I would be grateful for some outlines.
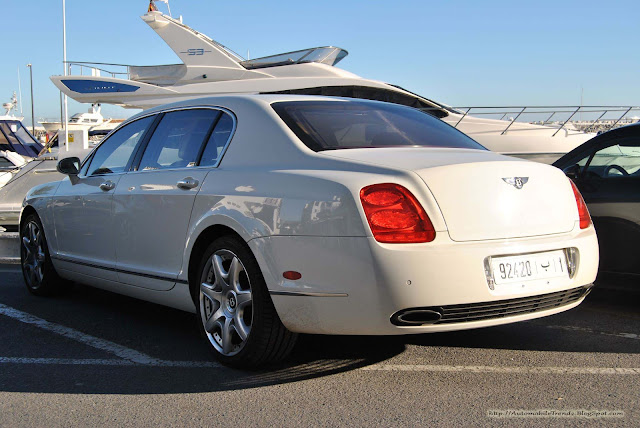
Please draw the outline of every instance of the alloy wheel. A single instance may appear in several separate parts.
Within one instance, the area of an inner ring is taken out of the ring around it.
[[[244,266],[239,258],[232,252],[226,249],[220,249],[213,254],[205,266],[200,283],[199,299],[201,319],[206,334],[210,342],[219,353],[225,356],[233,356],[240,352],[244,346],[251,331],[253,315],[253,300],[251,286]]]
[[[29,286],[35,289],[39,287],[42,283],[44,274],[45,254],[42,233],[39,225],[34,221],[30,221],[26,226],[23,233],[21,245],[22,255],[22,265],[25,277],[29,283]]]

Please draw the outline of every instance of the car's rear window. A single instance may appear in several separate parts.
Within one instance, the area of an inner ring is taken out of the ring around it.
[[[413,108],[380,102],[364,101],[337,101],[303,101],[277,102],[272,105],[276,112],[300,139],[311,149],[317,151],[354,148],[395,147],[435,147],[485,149],[480,144],[451,126],[432,116]]]

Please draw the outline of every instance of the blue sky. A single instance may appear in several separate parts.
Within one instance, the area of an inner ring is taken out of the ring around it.
[[[636,1],[441,1],[377,1],[326,0],[322,2],[284,1],[170,0],[173,16],[182,15],[185,23],[245,56],[249,49],[252,58],[314,46],[333,45],[347,49],[351,54],[338,65],[358,75],[400,85],[423,96],[455,106],[478,105],[578,105],[583,89],[584,105],[640,105],[640,57],[637,53],[640,3]],[[0,102],[6,102],[18,88],[17,69],[21,70],[24,123],[30,123],[29,81],[27,63],[33,63],[36,119],[59,117],[59,95],[48,76],[62,73],[62,47],[61,0],[3,1],[4,57],[0,71]],[[139,17],[146,12],[148,0],[67,0],[67,48],[69,60],[146,65],[176,63],[178,58]],[[103,105],[104,116],[127,117],[135,111]],[[89,106],[70,102],[70,114],[86,110]],[[166,4],[158,3],[160,9],[166,12]]]

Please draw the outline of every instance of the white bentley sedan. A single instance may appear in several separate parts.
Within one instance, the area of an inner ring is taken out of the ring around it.
[[[36,296],[55,293],[74,281],[196,313],[208,344],[222,362],[238,367],[253,367],[283,359],[293,347],[297,333],[380,335],[422,333],[486,327],[550,315],[578,306],[589,292],[598,270],[598,243],[583,197],[561,171],[553,167],[497,155],[440,120],[412,108],[379,102],[325,97],[281,95],[240,95],[193,100],[148,110],[128,120],[108,136],[82,163],[76,158],[63,159],[57,167],[67,178],[33,188],[27,195],[20,220],[22,267],[27,288]]]

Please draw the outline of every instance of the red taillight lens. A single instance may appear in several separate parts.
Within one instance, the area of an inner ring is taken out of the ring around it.
[[[430,242],[435,239],[435,231],[429,218],[420,204],[412,194],[405,188],[397,184],[383,183],[365,187],[359,192],[364,211],[374,237],[378,242],[389,243],[417,243]]]
[[[592,222],[590,215],[585,202],[582,196],[572,180],[570,180],[572,188],[576,201],[578,209],[580,222],[580,228],[584,229],[590,226]]]

